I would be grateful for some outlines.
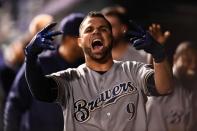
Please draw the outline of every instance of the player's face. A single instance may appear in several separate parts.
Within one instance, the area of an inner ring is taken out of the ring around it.
[[[90,57],[90,58],[98,60],[99,59],[105,59],[111,55],[112,43],[112,32],[106,20],[100,17],[88,17],[82,24],[80,31],[80,37],[78,42],[79,42],[80,47],[82,47],[86,57]]]
[[[119,42],[123,37],[124,35],[124,31],[126,31],[126,26],[120,22],[118,18],[116,17],[110,16],[106,16],[106,19],[111,23],[112,27],[112,31],[114,39],[115,42]]]
[[[196,52],[193,50],[187,50],[186,52],[178,57],[174,64],[175,64],[175,68],[176,67],[178,72],[180,76],[186,79],[193,79],[195,78],[196,80],[197,74],[197,52]]]

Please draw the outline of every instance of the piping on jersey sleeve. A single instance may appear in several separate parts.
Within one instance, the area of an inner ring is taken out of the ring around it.
[[[149,65],[140,63],[136,63],[139,64],[137,70],[137,77],[138,75],[137,79],[138,83],[143,91],[146,95],[150,95],[150,93],[148,87],[148,83],[147,83],[150,76],[154,74],[154,71]]]
[[[151,72],[147,72],[145,75],[144,79],[143,80],[143,84],[144,86],[143,87],[145,88],[143,89],[145,94],[149,96],[151,95],[151,93],[148,86],[148,80],[154,73],[154,71],[150,71]]]
[[[61,72],[54,73],[50,75],[48,75],[46,76],[51,78],[56,82],[57,86],[57,91],[58,89],[57,93],[58,91],[57,97],[55,102],[60,103],[60,104],[65,106],[66,104],[66,100],[68,100],[69,96],[69,86],[67,84],[66,78],[65,80],[63,76],[64,72],[61,71]]]

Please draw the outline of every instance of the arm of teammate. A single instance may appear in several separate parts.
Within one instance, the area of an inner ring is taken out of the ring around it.
[[[17,74],[13,83],[11,87],[11,89],[6,100],[4,111],[4,131],[20,131],[21,125],[22,127],[25,125],[25,121],[22,121],[23,117],[24,116],[26,111],[28,111],[32,101],[31,100],[31,93],[29,92],[25,78],[24,71],[24,66],[22,66],[22,67]]]
[[[161,95],[167,94],[172,92],[173,88],[173,79],[172,70],[166,58],[164,47],[164,46],[160,44],[153,38],[149,32],[145,31],[141,27],[134,23],[132,23],[135,28],[135,30],[133,31],[129,31],[129,33],[131,37],[130,41],[131,41],[133,45],[137,50],[141,50],[142,49],[148,53],[150,53],[151,54],[153,58],[154,72],[155,72],[153,76],[151,77],[154,77],[153,82],[155,86],[156,92]],[[151,80],[152,79],[148,80],[151,81]]]
[[[25,49],[25,53],[26,57],[25,60],[26,66],[25,73],[27,82],[30,89],[30,90],[35,98],[39,100],[48,102],[52,102],[56,99],[57,95],[57,87],[55,81],[49,78],[45,77],[43,73],[41,68],[37,62],[38,54],[40,54],[43,50],[47,50],[47,49],[51,50],[55,49],[53,45],[52,46],[52,41],[54,36],[62,34],[60,31],[50,31],[56,24],[57,23],[53,23],[47,26],[37,34],[35,36],[27,46]]]

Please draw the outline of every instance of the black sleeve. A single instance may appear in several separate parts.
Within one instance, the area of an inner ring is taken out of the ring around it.
[[[154,78],[154,74],[152,74],[152,75],[148,77],[147,82],[147,88],[150,96],[165,96],[170,94],[160,94],[157,90],[155,84]]]
[[[36,99],[47,102],[52,102],[56,100],[57,96],[57,87],[56,83],[53,79],[45,77],[42,70],[40,65],[39,65],[37,61],[37,57],[30,58],[26,57],[25,63],[26,65],[25,70],[25,74],[28,85],[32,94]]]
[[[13,83],[10,91],[6,100],[4,111],[4,131],[20,131],[21,121],[22,123],[22,117],[27,110],[28,110],[30,105],[31,105],[32,100],[30,99],[32,98],[30,92],[27,87],[27,84],[25,78],[24,71],[25,71],[23,67],[25,66],[22,66],[22,67],[18,73],[17,74],[15,79]]]
[[[152,75],[148,77],[147,82],[147,88],[150,95],[151,96],[160,96],[160,95],[157,91],[155,86],[154,75],[153,73]]]

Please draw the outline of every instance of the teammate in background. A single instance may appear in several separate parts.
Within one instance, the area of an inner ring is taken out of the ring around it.
[[[4,105],[5,99],[4,101],[5,97],[5,94],[3,89],[1,85],[1,82],[0,84],[0,131],[3,131],[3,117]]]
[[[148,127],[150,131],[196,131],[197,115],[196,111],[197,109],[197,101],[196,103],[197,95],[197,87],[196,89],[197,83],[197,45],[194,43],[188,41],[180,43],[174,55],[173,68],[173,72],[175,79],[175,83],[174,92],[167,96],[152,97],[154,96],[149,97],[147,104],[147,110],[149,127]],[[161,33],[160,29],[155,30],[153,27],[154,32],[157,36]]]
[[[101,11],[109,22],[111,23],[112,27],[112,31],[114,39],[114,42],[112,51],[112,55],[113,59],[117,60],[126,61],[135,61],[147,63],[147,52],[146,54],[143,50],[139,51],[135,50],[133,46],[131,46],[127,37],[126,38],[126,33],[129,29],[129,18],[127,17],[127,13],[126,9],[120,6],[113,6],[111,7],[107,7],[102,9]]]
[[[54,19],[50,16],[45,14],[41,14],[34,17],[29,25],[29,29],[21,36],[10,43],[8,47],[6,48],[5,49],[3,53],[4,63],[2,64],[0,64],[0,81],[2,82],[2,86],[4,90],[5,94],[5,96],[6,98],[10,90],[12,84],[16,75],[23,63],[25,58],[24,51],[25,46],[29,43],[33,36],[36,34],[35,31],[39,31],[48,23],[52,21]]]
[[[166,60],[162,45],[158,44],[151,36],[148,32],[146,32],[140,27],[136,25],[136,31],[131,34],[133,46],[137,49],[143,49],[152,54],[154,59],[154,70],[141,63],[129,61],[125,62],[119,61],[114,61],[111,54],[113,43],[112,28],[110,24],[101,13],[95,12],[90,12],[84,19],[81,24],[79,30],[80,34],[78,40],[78,44],[83,50],[85,57],[85,64],[80,65],[78,68],[69,69],[49,75],[45,76],[37,61],[38,55],[45,49],[53,49],[51,42],[51,38],[61,33],[58,31],[51,31],[55,24],[53,23],[46,27],[36,35],[25,49],[26,55],[26,78],[31,91],[38,100],[50,102],[59,102],[61,105],[64,112],[64,130],[81,131],[106,131],[110,129],[112,131],[147,131],[147,123],[145,107],[145,95],[169,94],[172,90],[173,82],[171,70]]]
[[[48,24],[53,21],[53,17],[47,14],[39,14],[33,18],[30,24],[29,23],[29,28],[24,38],[25,38],[22,43],[15,43],[11,45],[10,46],[7,51],[7,55],[5,55],[7,63],[12,67],[16,67],[17,64],[17,71],[13,78],[13,82],[9,82],[11,88],[7,94],[8,94],[8,98],[6,99],[4,115],[4,130],[7,131],[24,131],[26,130],[26,126],[29,126],[28,113],[26,113],[27,108],[29,108],[28,106],[26,107],[24,106],[30,104],[29,101],[28,97],[23,96],[21,95],[25,95],[20,92],[25,92],[25,94],[28,94],[29,90],[22,86],[24,85],[20,85],[17,83],[22,83],[20,79],[22,78],[18,78],[16,81],[15,79],[20,76],[17,74],[22,74],[20,70],[24,60],[24,48],[30,41],[36,33],[36,31],[39,32],[42,28]],[[14,89],[17,87],[12,87],[18,85],[17,89]],[[10,57],[8,55],[12,54]],[[28,101],[27,102],[27,103],[24,102]]]
[[[14,83],[10,92],[7,100],[6,105],[4,116],[4,122],[5,124],[4,131],[63,131],[63,116],[61,107],[56,103],[47,103],[35,100],[28,89],[27,83],[25,79],[25,65],[23,65],[16,77]],[[77,38],[79,34],[78,28],[80,24],[84,17],[84,15],[80,13],[72,13],[63,19],[60,24],[60,29],[64,32],[60,43],[55,51],[46,51],[42,53],[39,57],[39,63],[41,67],[44,72],[44,74],[48,74],[71,67],[76,67],[84,62],[84,56],[82,50],[77,43]]]
[[[2,107],[3,112],[4,112],[5,104],[12,85],[15,78],[24,61],[25,56],[24,53],[24,49],[27,44],[28,44],[35,34],[36,33],[31,30],[37,30],[37,32],[45,26],[46,26],[47,22],[51,22],[53,19],[51,16],[43,14],[34,17],[29,26],[29,29],[21,36],[12,42],[4,51],[3,55],[4,59],[4,63],[2,64],[0,64],[0,81],[2,82],[1,84],[4,90],[4,99]],[[2,122],[3,120],[3,115],[2,117]],[[41,18],[42,15],[42,20]],[[40,24],[41,23],[43,24]],[[41,26],[38,26],[39,25]],[[3,125],[3,122],[2,123]]]

